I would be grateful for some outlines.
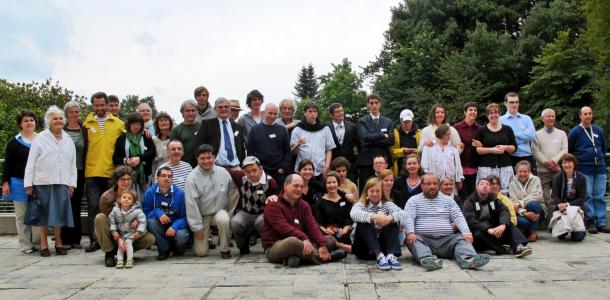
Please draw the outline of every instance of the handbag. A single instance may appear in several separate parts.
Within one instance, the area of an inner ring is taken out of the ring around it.
[[[42,222],[43,216],[42,200],[39,198],[38,194],[34,188],[32,194],[28,199],[27,206],[25,214],[24,223],[26,225],[38,226]]]

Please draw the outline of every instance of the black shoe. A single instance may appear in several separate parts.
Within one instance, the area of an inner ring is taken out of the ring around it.
[[[347,256],[347,252],[341,249],[338,249],[334,250],[330,253],[331,257],[331,261],[338,261],[343,259]]]
[[[220,255],[221,253],[221,258],[224,259],[229,259],[233,256],[231,256],[231,252],[230,251],[222,252],[221,250]]]
[[[164,260],[168,259],[169,255],[170,257],[170,252],[166,252],[164,253],[159,253],[156,259],[161,261]]]
[[[607,227],[607,226],[603,226],[601,227],[597,227],[597,231],[603,233],[610,233],[610,228]]]
[[[256,234],[255,236],[254,234],[250,236],[249,243],[250,246],[253,246],[257,244],[257,239]]]
[[[597,234],[598,232],[598,230],[595,224],[596,223],[590,222],[587,227],[587,231],[591,234]]]
[[[172,251],[172,255],[175,257],[183,256],[184,254],[184,252]]]
[[[241,256],[246,255],[251,253],[249,247],[245,246],[247,247],[244,247],[239,249],[240,253]]]
[[[115,267],[115,255],[114,251],[110,251],[112,252],[106,252],[105,255],[105,260],[104,258],[105,266],[108,267]]]
[[[213,241],[212,238],[209,238],[208,241],[208,247],[211,251],[212,250],[216,248],[216,246]]]
[[[100,249],[102,249],[101,248],[98,242],[94,241],[93,241],[85,248],[85,252],[88,253],[94,252]]]
[[[67,255],[67,250],[62,247],[55,247],[56,255]]]
[[[301,261],[299,257],[297,256],[289,256],[289,257],[283,260],[283,265],[288,267],[291,268],[297,268]]]

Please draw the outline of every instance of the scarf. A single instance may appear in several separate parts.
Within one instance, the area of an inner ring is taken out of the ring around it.
[[[304,121],[300,122],[297,126],[301,128],[306,131],[311,132],[316,132],[322,130],[326,125],[320,123],[320,121],[318,117],[315,124],[310,124],[306,121]]]
[[[129,143],[129,152],[127,157],[138,157],[142,154],[142,150],[140,146],[140,143],[142,139],[142,135],[140,132],[134,135],[129,132],[126,135],[127,143]],[[135,170],[137,177],[137,182],[142,184],[146,182],[144,170],[144,165],[142,160],[139,165],[133,169]]]

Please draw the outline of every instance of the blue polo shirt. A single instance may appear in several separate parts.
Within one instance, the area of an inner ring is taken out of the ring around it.
[[[521,114],[519,113],[515,116],[514,116],[507,113],[499,118],[501,124],[511,127],[514,133],[516,140],[517,144],[517,148],[515,152],[510,155],[512,156],[521,157],[532,156],[531,143],[535,138],[536,131],[532,119],[527,115]]]

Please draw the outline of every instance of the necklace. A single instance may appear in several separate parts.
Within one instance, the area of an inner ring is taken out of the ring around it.
[[[407,180],[407,182],[409,185],[410,186],[415,186],[419,184],[420,180],[421,179],[417,178],[413,179],[409,177]]]

